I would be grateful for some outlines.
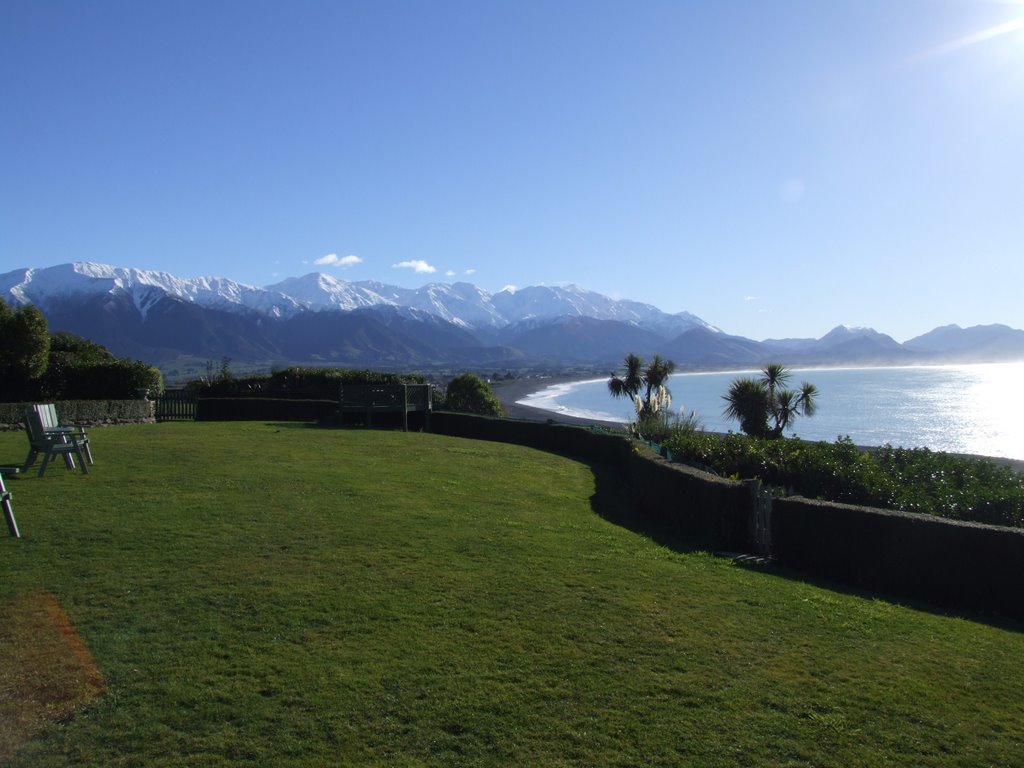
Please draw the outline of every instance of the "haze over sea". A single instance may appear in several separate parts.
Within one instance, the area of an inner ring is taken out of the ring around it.
[[[889,444],[906,448],[925,447],[939,451],[1024,459],[1024,363],[966,365],[822,369],[793,369],[791,388],[806,380],[819,387],[818,412],[812,417],[799,417],[790,433],[804,439],[832,441],[841,436],[849,436],[857,445],[874,446]],[[635,418],[630,401],[609,396],[605,379],[554,385],[520,400],[519,404],[585,418],[626,423]],[[723,397],[733,379],[753,372],[729,372],[673,374],[669,384],[673,397],[673,412],[695,410],[704,429],[717,432],[739,431],[737,424],[722,417]]]

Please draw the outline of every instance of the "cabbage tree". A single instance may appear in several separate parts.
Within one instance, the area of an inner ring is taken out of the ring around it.
[[[660,355],[655,355],[649,365],[639,355],[629,354],[624,361],[624,369],[621,376],[613,372],[608,382],[608,388],[611,395],[616,398],[626,396],[632,400],[639,420],[661,412],[667,412],[671,405],[671,393],[666,383],[675,368],[673,361],[663,359]]]
[[[759,378],[744,377],[733,381],[728,392],[723,398],[728,403],[723,413],[725,417],[739,421],[741,430],[748,435],[769,438],[778,438],[790,427],[798,415],[811,416],[816,412],[816,399],[818,391],[814,384],[803,382],[798,390],[785,389],[791,377],[791,372],[781,364],[771,363],[763,367]]]

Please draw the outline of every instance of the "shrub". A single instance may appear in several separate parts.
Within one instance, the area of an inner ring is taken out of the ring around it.
[[[632,427],[637,435],[655,442],[664,444],[675,436],[692,434],[700,429],[700,424],[695,412],[674,414],[667,411],[645,412],[638,416]]]
[[[1024,526],[1024,475],[1008,467],[986,460],[953,456],[924,449],[904,449],[885,446],[876,453],[875,460],[893,478],[897,503],[900,509],[916,512],[930,512],[948,517],[1002,525]]]
[[[159,370],[142,362],[116,358],[103,346],[67,332],[48,333],[46,319],[36,307],[29,305],[13,311],[0,299],[0,338],[4,338],[4,349],[0,351],[0,401],[13,402],[40,400],[135,400],[143,389],[152,397],[163,391],[163,378]]]
[[[159,370],[142,362],[123,359],[116,360],[67,365],[63,364],[56,365],[43,379],[41,388],[44,398],[56,400],[102,400],[137,399],[141,390],[152,398],[163,392],[163,378]]]
[[[465,373],[449,381],[442,407],[453,411],[490,416],[500,416],[504,415],[504,409],[489,385],[478,376],[471,373]]]
[[[988,460],[952,456],[923,449],[884,448],[869,452],[856,447],[849,438],[841,438],[833,443],[751,437],[733,433],[723,436],[700,432],[678,433],[663,442],[681,460],[708,465],[720,474],[740,478],[756,478],[776,488],[778,493],[790,493],[837,502],[894,509],[993,524],[1019,527],[1024,525],[1024,475]]]

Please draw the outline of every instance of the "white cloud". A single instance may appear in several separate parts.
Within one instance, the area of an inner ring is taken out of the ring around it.
[[[750,302],[759,300],[759,297],[751,295],[747,295],[743,300],[746,302]]]
[[[363,262],[362,258],[355,255],[349,255],[339,258],[337,254],[328,254],[313,261],[313,264],[320,266],[332,266],[344,268],[353,266]]]
[[[504,292],[508,292],[514,294],[518,290],[516,286],[511,284],[509,284],[500,289]]]
[[[415,272],[429,274],[436,272],[436,268],[423,260],[410,260],[401,262],[392,265],[392,268],[396,268],[411,269]]]
[[[457,273],[453,270],[449,270],[444,274],[448,277],[452,277],[456,275]]]
[[[475,274],[477,270],[475,268],[465,269],[465,274],[468,275],[473,275]]]

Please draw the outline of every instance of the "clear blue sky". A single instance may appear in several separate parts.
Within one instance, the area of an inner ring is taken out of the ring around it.
[[[821,336],[837,323],[871,326],[902,341],[942,324],[1004,323],[1024,329],[1024,3],[983,0],[717,0],[672,2],[373,0],[342,2],[0,0],[0,271],[85,260],[191,276],[217,275],[261,286],[319,269],[345,280],[374,279],[407,286],[466,280],[485,288],[572,283],[616,297],[645,301],[671,312],[688,310],[729,332],[751,337]]]

